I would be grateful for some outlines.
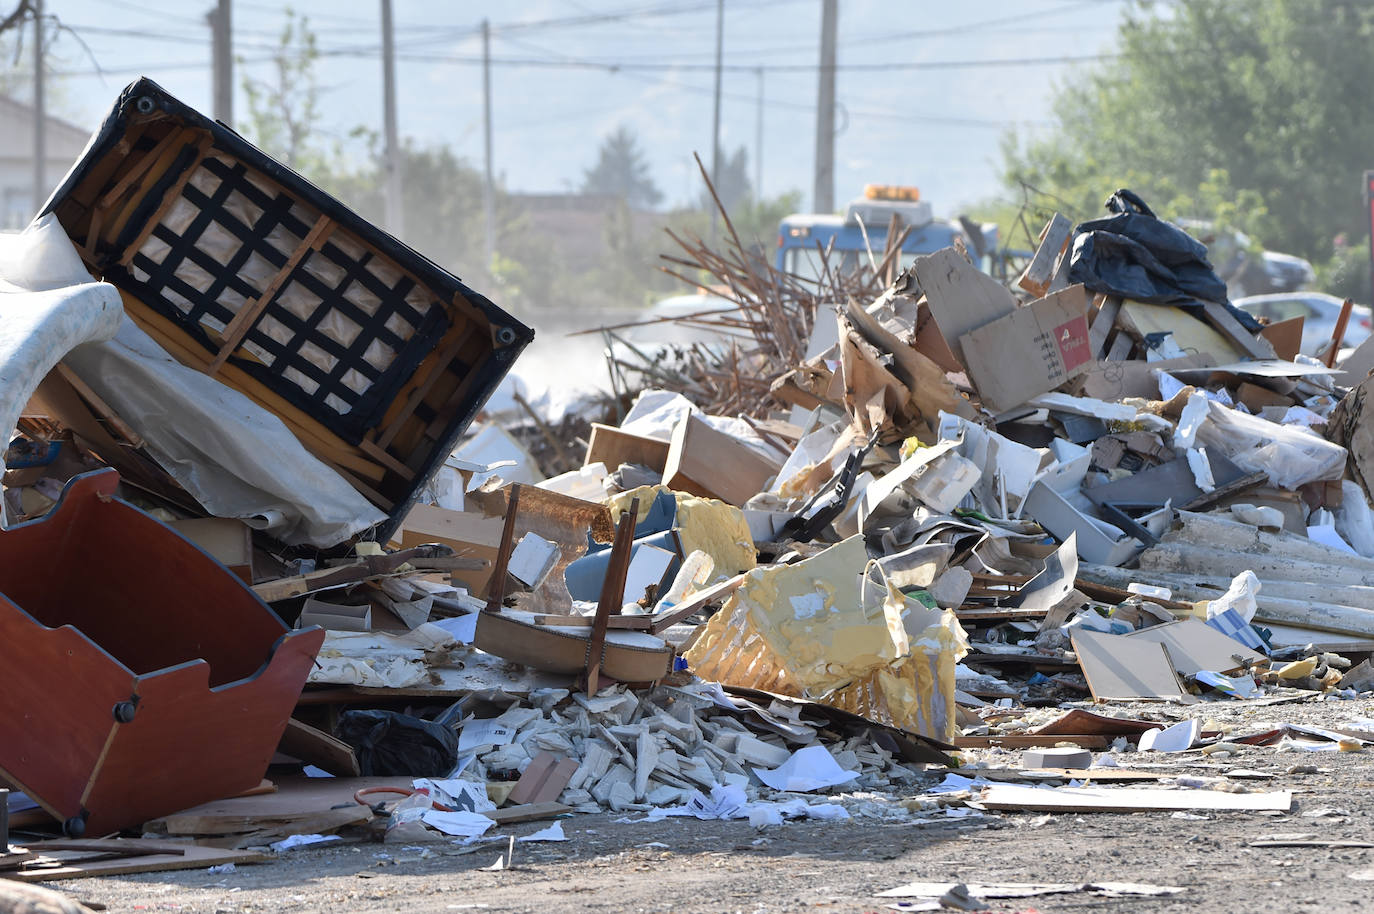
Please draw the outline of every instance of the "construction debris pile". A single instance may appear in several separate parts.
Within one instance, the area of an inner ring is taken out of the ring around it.
[[[687,241],[676,269],[706,268],[739,309],[707,317],[756,342],[694,361],[681,383],[641,390],[619,424],[592,423],[582,465],[543,480],[514,440],[485,425],[453,456],[462,434],[533,333],[452,277],[146,80],[131,87],[37,223],[0,250],[2,418],[17,430],[5,455],[5,530],[0,531],[0,655],[12,673],[0,717],[0,755],[10,827],[68,835],[10,854],[0,817],[0,876],[28,879],[250,862],[304,844],[345,840],[477,842],[497,826],[582,812],[741,819],[763,827],[794,817],[969,818],[1015,809],[1287,809],[1291,795],[1193,786],[1028,788],[1024,782],[1078,778],[1096,749],[1178,751],[1211,743],[1235,751],[1297,739],[1357,750],[1373,737],[1367,723],[1249,734],[1083,710],[1093,701],[1345,696],[1373,691],[1374,537],[1367,486],[1374,449],[1364,412],[1368,381],[1296,352],[1300,327],[1254,325],[1228,305],[1201,247],[1122,191],[1109,218],[1074,227],[1056,215],[1013,292],[978,270],[957,246],[922,256],[900,272],[900,233],[862,281],[827,265],[816,282],[763,270],[734,236],[724,253]],[[1044,749],[1008,775],[1004,747]],[[1126,769],[1097,782],[1157,779]]]

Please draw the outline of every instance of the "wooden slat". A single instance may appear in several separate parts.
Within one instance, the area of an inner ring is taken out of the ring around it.
[[[125,249],[119,260],[120,264],[127,267],[156,227],[180,197],[183,190],[205,157],[212,145],[212,137],[207,133],[196,143],[196,153],[189,165],[175,181],[165,194],[155,211],[145,224],[134,241]]]
[[[337,224],[329,217],[321,215],[284,264],[268,283],[257,298],[245,304],[234,316],[223,332],[222,346],[204,371],[213,376],[238,346],[290,276],[309,253],[316,251],[325,244]]]
[[[446,372],[446,368],[470,340],[476,329],[476,322],[465,325],[457,339],[445,346],[433,360],[431,370],[407,397],[401,411],[389,421],[376,440],[377,446],[384,449],[390,445],[404,424],[413,414],[415,409],[424,400],[440,377]]]

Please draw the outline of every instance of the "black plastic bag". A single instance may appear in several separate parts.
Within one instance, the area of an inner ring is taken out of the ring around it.
[[[362,776],[394,776],[439,777],[448,775],[456,765],[458,750],[458,734],[448,727],[408,715],[382,710],[358,710],[342,713],[337,728],[338,737],[353,747],[357,755]]]
[[[1140,197],[1122,188],[1106,202],[1115,215],[1077,225],[1068,278],[1071,283],[1081,283],[1091,291],[1153,304],[1189,304],[1199,301],[1227,304],[1226,286],[1207,259],[1206,247],[1176,226],[1158,219]]]

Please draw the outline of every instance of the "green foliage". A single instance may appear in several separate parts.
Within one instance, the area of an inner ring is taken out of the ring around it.
[[[628,126],[622,125],[603,140],[596,164],[585,172],[581,192],[585,194],[605,194],[622,198],[630,207],[652,209],[660,203],[663,196],[649,173],[649,169],[634,133]]]
[[[1368,234],[1351,241],[1345,236],[1338,236],[1334,243],[1330,259],[1324,264],[1317,267],[1317,287],[1333,295],[1363,303],[1374,301],[1374,290],[1371,286],[1371,257]]]
[[[309,176],[327,173],[339,153],[321,145],[318,138],[319,110],[319,88],[314,69],[319,56],[315,35],[310,29],[308,18],[299,16],[289,6],[286,10],[286,21],[271,60],[272,76],[270,80],[259,80],[245,77],[242,84],[248,99],[248,117],[241,125],[244,135],[257,146],[302,174]]]
[[[1358,180],[1374,156],[1374,118],[1367,117],[1369,87],[1374,84],[1374,5],[1360,0],[1176,0],[1167,4],[1143,2],[1127,13],[1119,34],[1119,57],[1080,74],[1057,92],[1055,106],[1056,127],[1047,135],[1031,139],[1008,138],[1004,148],[1004,180],[1013,190],[1028,188],[1042,209],[1058,209],[1074,219],[1102,215],[1101,201],[1119,186],[1135,189],[1164,218],[1191,217],[1243,231],[1265,247],[1321,260],[1329,256],[1334,236],[1365,234]]]

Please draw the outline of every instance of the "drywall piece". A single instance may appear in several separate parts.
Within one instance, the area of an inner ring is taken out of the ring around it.
[[[1263,655],[1249,648],[1196,618],[1187,619],[1149,627],[1122,636],[1134,640],[1155,642],[1165,646],[1177,672],[1183,675],[1191,675],[1203,670],[1224,673],[1239,669],[1251,662],[1259,662],[1265,659]]]
[[[987,809],[1050,812],[1138,812],[1206,809],[1216,810],[1288,811],[1292,804],[1292,791],[1239,794],[1203,789],[1034,787],[1010,784],[994,784],[986,790],[979,802]]]
[[[664,485],[673,490],[721,500],[736,506],[742,505],[756,494],[767,489],[768,482],[779,470],[781,463],[770,460],[749,445],[716,429],[694,414],[688,414],[675,426],[663,475]]]
[[[961,337],[976,329],[1013,313],[1017,306],[1012,294],[996,280],[978,270],[956,248],[950,247],[915,259],[913,269],[940,332],[952,352],[967,365]]]
[[[1095,700],[1174,699],[1182,697],[1185,693],[1165,648],[1160,643],[1134,640],[1126,637],[1076,628],[1070,637],[1084,676]]]
[[[1182,752],[1192,748],[1201,733],[1201,721],[1195,717],[1162,729],[1154,728],[1141,734],[1138,744],[1138,751]]]
[[[970,331],[959,338],[969,377],[986,405],[996,410],[1008,410],[1039,394],[1047,392],[1084,372],[1093,361],[1088,342],[1087,310],[1088,298],[1083,286],[1076,285],[1037,301],[1002,318]]]
[[[634,547],[624,587],[624,596],[627,603],[642,600],[649,586],[660,587],[669,568],[679,557],[673,552],[647,543],[639,543]]]
[[[604,464],[608,471],[613,472],[622,464],[638,464],[662,473],[668,458],[669,444],[667,440],[631,432],[599,423],[592,423],[584,466],[600,462]]]
[[[1089,750],[1071,747],[1056,747],[1052,748],[1028,749],[1021,753],[1021,767],[1028,769],[1060,768],[1077,769],[1086,769],[1092,765],[1092,754]]]
[[[527,586],[533,588],[538,586],[556,563],[560,551],[557,545],[532,532],[522,536],[510,555],[508,573]]]

